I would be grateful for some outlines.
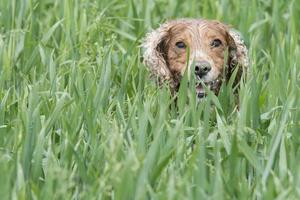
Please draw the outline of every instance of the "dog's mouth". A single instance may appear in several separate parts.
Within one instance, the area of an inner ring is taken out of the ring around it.
[[[206,93],[204,86],[203,86],[204,84],[207,88],[208,89],[213,92],[217,95],[219,91],[221,84],[222,83],[221,78],[218,78],[212,81],[206,82],[204,82],[198,81],[196,84],[196,93],[198,98],[201,99],[205,97],[206,95],[207,97],[207,91]]]

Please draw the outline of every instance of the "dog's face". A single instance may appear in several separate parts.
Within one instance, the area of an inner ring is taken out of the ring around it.
[[[228,45],[230,39],[225,27],[223,25],[214,23],[197,23],[185,24],[179,23],[170,28],[169,33],[169,38],[165,40],[167,62],[170,70],[174,74],[184,75],[183,74],[188,66],[195,74],[197,79],[202,81],[212,87],[212,83],[219,84],[219,82],[214,82],[220,77],[223,72],[223,68],[225,64],[224,55],[229,46]],[[197,87],[198,96],[201,97],[204,95],[204,91],[200,83]]]
[[[224,66],[231,66],[233,62],[238,63],[237,57],[242,56],[246,57],[246,49],[242,42],[238,43],[234,40],[238,38],[232,35],[226,25],[215,21],[201,20],[177,20],[163,25],[156,31],[148,36],[148,40],[155,43],[156,41],[156,46],[146,41],[143,47],[146,47],[146,51],[144,55],[146,65],[148,65],[154,74],[163,75],[175,85],[174,90],[178,89],[181,77],[188,67],[195,76],[197,80],[201,81],[207,85],[209,89],[217,94],[223,78]],[[204,89],[200,83],[197,83],[196,88],[198,97],[201,98],[205,95]],[[239,52],[238,47],[241,43],[244,47]],[[154,52],[148,50],[152,47],[156,48]],[[247,62],[246,58],[243,58],[242,62]],[[156,57],[157,55],[159,59],[155,62]],[[160,33],[160,35],[154,34],[155,33]],[[229,57],[225,57],[225,55],[229,55]]]

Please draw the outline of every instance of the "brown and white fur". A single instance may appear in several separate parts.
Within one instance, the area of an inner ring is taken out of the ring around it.
[[[247,49],[239,34],[228,26],[217,21],[202,19],[179,19],[166,22],[158,28],[147,34],[142,44],[144,51],[143,57],[145,65],[149,68],[153,76],[157,77],[159,83],[168,82],[173,93],[177,92],[183,75],[187,68],[192,69],[197,79],[202,82],[217,95],[223,80],[228,81],[233,71],[238,67],[238,72],[235,80],[235,84],[239,82],[242,73],[248,66],[248,60]],[[197,96],[201,98],[205,96],[205,91],[199,81],[196,85]]]

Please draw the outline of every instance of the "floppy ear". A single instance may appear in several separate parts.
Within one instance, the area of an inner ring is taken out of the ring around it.
[[[228,31],[229,39],[229,49],[228,56],[229,54],[228,63],[228,68],[226,76],[227,81],[230,77],[236,68],[237,66],[238,68],[237,74],[235,80],[235,84],[237,84],[240,80],[243,73],[247,72],[247,69],[249,65],[248,51],[246,46],[245,46],[244,42],[241,37],[241,35],[236,31],[231,29]]]
[[[144,51],[143,56],[143,60],[144,64],[148,67],[152,75],[158,78],[159,82],[163,82],[165,80],[170,80],[171,78],[171,73],[168,67],[167,58],[167,45],[169,38],[169,30],[171,25],[167,23],[166,23],[162,25],[157,29],[147,34],[142,44],[142,47]]]

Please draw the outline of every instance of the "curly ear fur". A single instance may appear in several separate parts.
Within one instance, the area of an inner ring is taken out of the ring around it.
[[[160,83],[164,82],[166,80],[171,80],[172,75],[167,65],[167,60],[166,55],[167,57],[166,49],[167,41],[169,37],[169,29],[171,25],[168,24],[170,23],[166,23],[162,25],[157,29],[147,34],[142,44],[142,48],[144,49],[143,60],[144,64],[148,67],[152,75],[156,77]]]
[[[236,67],[238,67],[237,75],[236,76],[234,85],[238,84],[239,80],[240,82],[241,77],[244,72],[247,72],[247,68],[249,65],[248,51],[246,46],[245,46],[244,42],[241,37],[241,36],[237,31],[230,29],[228,32],[230,38],[229,47],[229,52],[228,67],[226,76],[227,82],[229,79]]]

